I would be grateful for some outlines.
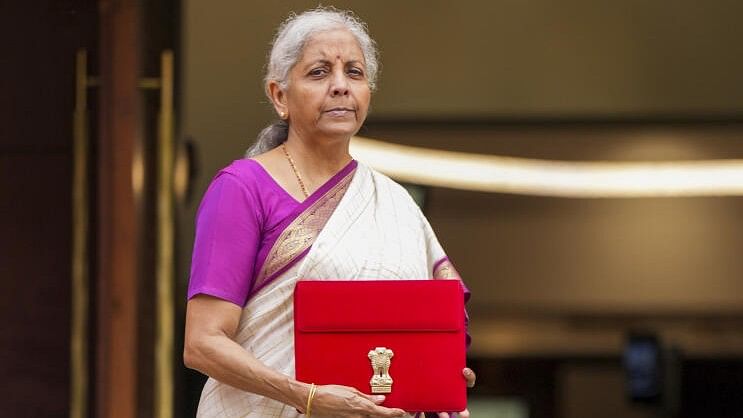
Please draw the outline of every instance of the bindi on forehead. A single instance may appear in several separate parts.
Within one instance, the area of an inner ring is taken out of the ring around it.
[[[347,31],[340,30],[338,31],[322,32],[311,37],[305,47],[307,52],[312,52],[322,54],[329,58],[343,57],[345,55],[355,55],[361,52],[360,47],[355,37]]]
[[[329,65],[334,65],[334,63],[347,64],[357,64],[364,65],[364,60],[356,56],[357,55],[344,56],[340,54],[328,55],[320,53],[321,54],[314,54],[311,56],[306,56],[302,61],[304,66],[310,66],[318,64]]]
[[[355,51],[350,49],[334,48],[336,50],[323,50],[321,49],[313,51],[309,51],[308,56],[314,57],[317,59],[333,60],[350,61],[359,61],[361,56],[360,51]]]

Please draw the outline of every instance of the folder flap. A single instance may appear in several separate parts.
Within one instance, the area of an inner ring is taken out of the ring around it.
[[[464,332],[465,325],[464,314],[463,288],[459,280],[375,280],[353,281],[321,280],[299,280],[296,286],[294,296],[295,324],[298,332],[312,333],[317,332],[376,332],[380,331],[401,332],[407,331],[424,332]]]

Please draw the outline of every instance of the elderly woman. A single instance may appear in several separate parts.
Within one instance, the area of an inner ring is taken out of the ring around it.
[[[202,392],[198,417],[295,417],[302,413],[315,416],[350,417],[406,417],[407,412],[381,406],[385,396],[370,396],[350,387],[334,385],[315,386],[294,379],[293,324],[292,293],[298,278],[335,278],[352,279],[458,278],[423,214],[404,189],[386,177],[353,160],[349,152],[349,141],[365,121],[378,70],[377,51],[363,24],[348,12],[319,8],[289,18],[278,30],[269,58],[264,88],[281,120],[263,130],[246,157],[221,170],[212,181],[199,208],[188,298],[184,358],[187,365],[210,376]],[[472,385],[475,377],[472,371],[465,368],[462,378]]]

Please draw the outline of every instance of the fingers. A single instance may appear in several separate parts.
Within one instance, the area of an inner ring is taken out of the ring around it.
[[[381,417],[388,418],[403,417],[407,415],[406,411],[396,408],[387,408],[379,406],[374,406],[372,410],[368,411],[368,415],[372,417]]]
[[[459,415],[460,418],[470,418],[470,411],[469,413],[468,409],[464,409],[466,410],[460,412]]]
[[[404,410],[396,408],[388,408],[380,406],[386,398],[384,395],[371,395],[367,394],[357,391],[357,395],[369,400],[375,405],[370,405],[366,412],[369,416],[378,417],[399,417],[404,416],[407,414]]]
[[[439,418],[450,418],[450,415],[446,412],[439,412],[438,415]]]
[[[471,388],[474,387],[476,380],[476,375],[472,369],[468,368],[464,368],[463,373],[463,374],[467,381],[467,387]]]
[[[377,395],[379,396],[372,396],[370,400],[376,405],[380,405],[384,402],[385,398],[385,396]]]
[[[355,388],[351,387],[343,387],[355,395],[365,399],[366,400],[370,401],[375,405],[381,405],[386,398],[384,395],[377,395],[367,394],[362,392]]]
[[[365,394],[361,392],[358,392],[357,395],[367,399],[372,402],[376,405],[381,405],[384,401],[386,396],[382,395],[371,395]]]
[[[394,417],[403,417],[407,415],[405,411],[395,408],[386,408],[380,405],[385,400],[385,396],[381,395],[372,395],[366,394],[352,387],[337,385],[325,385],[319,387],[313,406],[313,411],[317,411],[318,415],[325,415],[332,411],[336,413],[335,416],[373,417],[393,418]]]

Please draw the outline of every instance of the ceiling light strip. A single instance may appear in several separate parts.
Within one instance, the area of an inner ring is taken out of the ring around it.
[[[351,153],[359,160],[400,181],[424,185],[474,191],[577,198],[632,197],[729,196],[743,194],[743,160],[712,160],[645,162],[581,162],[529,159],[437,150],[399,145],[356,136],[351,142]]]

